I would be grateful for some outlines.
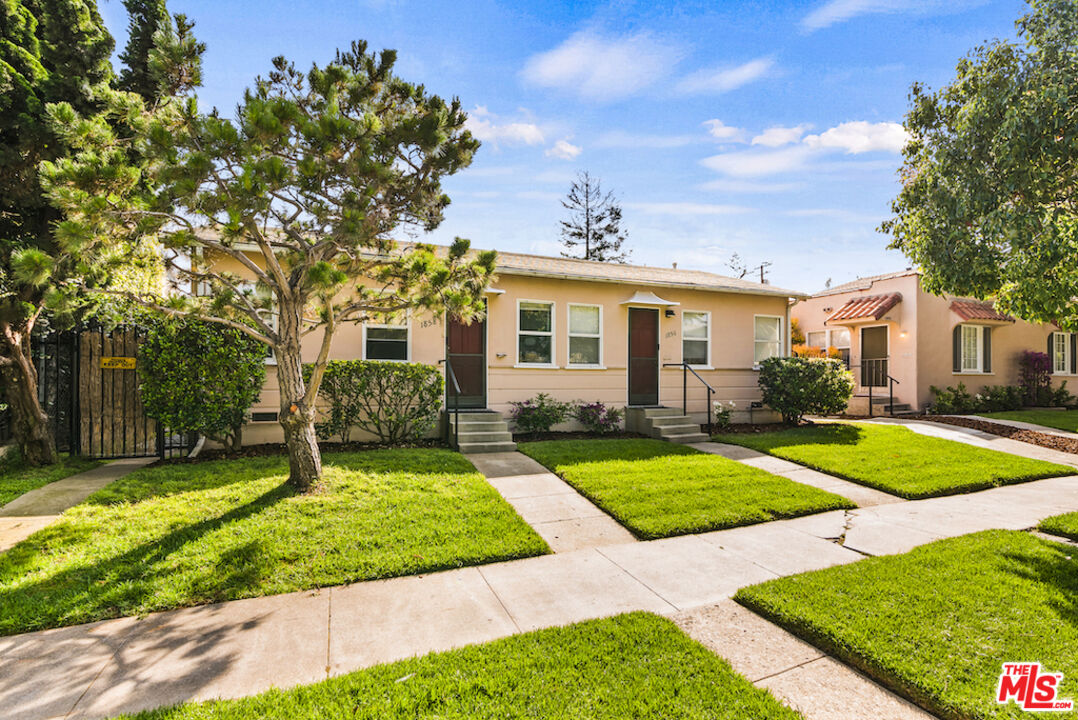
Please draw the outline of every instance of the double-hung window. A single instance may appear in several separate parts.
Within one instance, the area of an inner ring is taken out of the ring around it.
[[[1071,367],[1071,333],[1055,332],[1052,336],[1052,370],[1053,374],[1069,374]]]
[[[595,305],[568,304],[568,365],[580,367],[598,367],[602,365],[602,317],[601,306]]]
[[[960,341],[961,355],[961,372],[982,372],[984,367],[983,358],[983,327],[975,325],[962,325]]]
[[[755,316],[754,327],[754,363],[759,363],[771,357],[778,357],[782,355],[782,319],[778,317],[764,316]]]
[[[706,367],[710,365],[710,313],[697,311],[683,311],[682,316],[682,361],[691,365]]]
[[[807,333],[806,345],[809,347],[822,349],[826,350],[828,346],[827,341],[827,331],[816,331]]]
[[[518,301],[518,364],[529,365],[552,365],[554,361],[553,322],[553,303],[538,301]]]
[[[407,324],[366,324],[364,334],[364,358],[370,360],[408,361],[410,356],[409,339],[409,329]]]
[[[848,368],[850,364],[850,330],[847,328],[836,328],[829,331],[830,337],[829,348],[834,347]]]

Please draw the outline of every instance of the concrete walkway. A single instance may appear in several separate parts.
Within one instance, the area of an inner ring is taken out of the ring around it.
[[[896,424],[906,426],[912,431],[928,436],[937,437],[1026,457],[1067,465],[1078,468],[1078,455],[1006,438],[970,428],[918,420],[908,420],[900,418],[876,418],[855,421],[882,424]]]
[[[978,415],[966,416],[958,416],[952,415],[942,417],[964,417],[1021,429],[1039,432],[1044,434],[1056,436],[1069,439],[1078,439],[1078,433],[1066,431],[1042,425],[1021,421],[992,417],[987,417]],[[1061,410],[1057,412],[1065,412],[1067,411]]]
[[[1046,516],[1078,509],[1078,475],[1014,485],[961,496],[879,505],[666,540],[605,545],[505,563],[199,607],[17,636],[0,637],[0,708],[11,718],[95,718],[183,701],[249,695],[274,687],[289,687],[397,659],[484,641],[524,631],[641,609],[671,615],[715,638],[710,646],[732,662],[755,662],[751,677],[807,712],[808,718],[849,717],[835,714],[845,700],[834,697],[832,687],[856,687],[851,696],[875,702],[882,690],[828,658],[787,638],[760,641],[748,659],[736,628],[757,622],[744,617],[721,633],[723,609],[686,616],[681,613],[719,605],[736,612],[724,603],[738,588],[772,578],[859,560],[867,555],[901,552],[936,539],[991,528],[1030,528]],[[881,707],[895,709],[856,716],[905,718],[924,717],[891,696]]]
[[[749,465],[803,484],[809,485],[847,498],[860,507],[864,507],[905,501],[902,498],[871,488],[826,474],[783,459],[771,456],[753,449],[737,445],[712,442],[701,442],[689,446],[703,452],[714,454]]]
[[[135,470],[154,462],[158,458],[128,458],[111,462],[88,471],[76,474],[27,492],[0,508],[0,552],[5,551],[32,534],[56,521],[64,510],[80,503],[95,492]]]
[[[590,547],[633,542],[635,537],[626,529],[557,476],[533,459],[519,452],[467,454],[467,458],[548,544],[555,553],[566,552]]]

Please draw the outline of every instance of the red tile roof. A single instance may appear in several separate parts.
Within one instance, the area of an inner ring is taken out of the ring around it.
[[[953,300],[949,308],[966,321],[980,320],[1008,322],[1016,322],[1013,317],[998,312],[991,303],[965,300]]]
[[[888,293],[890,294],[877,295],[854,298],[848,301],[826,319],[825,324],[838,321],[847,321],[865,319],[873,319],[877,320],[881,318],[902,299],[901,293]]]

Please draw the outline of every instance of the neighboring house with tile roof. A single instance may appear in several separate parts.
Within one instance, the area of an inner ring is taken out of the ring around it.
[[[983,386],[1018,384],[1020,354],[1027,349],[1049,353],[1057,383],[1078,374],[1078,336],[1060,332],[1054,325],[1025,323],[1000,312],[990,303],[970,298],[931,295],[921,288],[919,271],[907,270],[862,278],[825,289],[794,305],[790,315],[799,322],[808,346],[838,348],[853,370],[858,385],[849,411],[856,414],[868,413],[870,392],[879,404],[874,412],[885,412],[889,390],[893,390],[896,409],[922,410],[933,401],[931,386],[946,387],[964,383],[971,392],[979,392]]]
[[[704,383],[680,365],[685,362],[716,391],[711,400],[736,402],[735,421],[771,421],[774,414],[759,408],[758,362],[766,357],[789,354],[789,309],[793,300],[808,296],[804,293],[696,270],[616,264],[499,251],[496,278],[487,293],[488,314],[483,320],[468,326],[444,317],[415,313],[398,325],[372,324],[339,328],[332,350],[332,359],[375,359],[412,361],[452,368],[461,390],[460,405],[470,410],[490,410],[507,416],[513,401],[522,401],[544,392],[561,401],[600,401],[612,407],[687,409],[693,423],[705,420],[709,397]],[[279,440],[277,381],[270,366],[261,399],[253,409],[254,421],[245,432],[245,441],[255,443]],[[315,358],[319,341],[318,332],[305,338],[304,357]],[[242,275],[243,269],[226,257],[206,260]],[[452,383],[447,383],[447,406],[454,402]]]

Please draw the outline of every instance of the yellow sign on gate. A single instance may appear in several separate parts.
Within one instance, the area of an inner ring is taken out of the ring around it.
[[[100,365],[101,369],[126,370],[133,370],[136,366],[136,358],[132,357],[102,357]]]

